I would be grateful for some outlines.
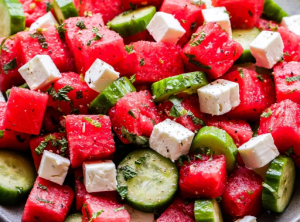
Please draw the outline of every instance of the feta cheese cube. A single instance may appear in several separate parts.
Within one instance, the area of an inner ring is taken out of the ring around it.
[[[181,125],[167,118],[166,120],[154,126],[149,142],[151,148],[163,156],[169,158],[173,161],[177,160],[182,155],[188,154],[192,141],[194,137],[194,133]]]
[[[147,29],[156,41],[156,42],[160,42],[171,43],[176,44],[181,37],[185,34],[186,30],[182,27],[177,19],[175,19],[173,15],[163,12],[157,12],[154,16],[150,22],[147,27]]]
[[[99,59],[96,59],[85,75],[85,80],[87,84],[88,84],[90,88],[100,93],[113,82],[119,78],[120,73],[115,71],[113,67],[103,61]]]
[[[265,134],[255,137],[251,139],[246,143],[239,147],[238,151],[240,154],[247,168],[252,169],[261,168],[266,165],[279,155],[279,152],[276,146],[275,146],[273,138],[271,134],[269,133],[270,134]]]
[[[246,216],[242,218],[235,221],[236,222],[257,222],[256,217],[252,216]]]
[[[279,61],[280,61],[283,56],[283,52],[284,46],[281,36],[278,32],[264,31],[262,31],[250,44],[250,48],[251,54],[255,57],[256,61],[256,65],[263,68],[270,69]]]
[[[57,154],[55,154],[44,149],[42,158],[38,172],[39,176],[45,179],[61,185],[63,184],[69,169],[70,164],[70,160],[61,156]]]
[[[6,102],[6,101],[1,91],[0,92],[0,102]]]
[[[87,192],[91,193],[94,192],[112,191],[116,190],[117,185],[116,176],[116,168],[114,163],[110,160],[106,160],[102,161],[94,161],[84,162],[83,164],[83,168],[84,182]]]
[[[222,115],[228,112],[233,108],[240,104],[239,87],[238,83],[233,82],[221,79],[219,79],[197,90],[199,98],[201,112],[207,113],[213,115]]]
[[[203,9],[202,12],[204,20],[204,21],[209,22],[215,22],[219,23],[222,28],[228,32],[230,37],[232,37],[232,33],[231,26],[230,18],[225,7],[214,7],[216,8]]]
[[[130,206],[126,205],[125,206],[126,209],[130,215],[130,222],[151,222],[155,221],[154,217],[154,213],[145,213],[132,208]]]
[[[47,86],[54,82],[62,77],[59,71],[55,65],[49,55],[37,55],[36,56],[29,61],[29,62],[24,65],[18,70],[21,75],[25,80],[31,90],[37,90],[42,89]]]
[[[295,15],[293,16],[287,17],[283,17],[281,24],[283,26],[290,30],[292,32],[296,34],[296,35],[300,35],[300,15]]]
[[[46,28],[56,25],[58,25],[58,23],[55,18],[50,11],[44,15],[40,17],[31,25],[29,30],[31,31],[39,28]]]

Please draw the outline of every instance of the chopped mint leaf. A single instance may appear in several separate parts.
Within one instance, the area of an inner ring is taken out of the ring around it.
[[[9,62],[3,65],[3,69],[7,74],[7,71],[12,70],[16,68],[17,68],[17,62],[15,57],[14,59],[13,59]]]
[[[251,17],[253,17],[253,12],[252,14],[251,10],[249,10],[248,13],[250,16]]]
[[[241,77],[241,78],[245,78],[244,73],[242,68],[238,68],[237,70],[239,73]]]
[[[1,140],[4,136],[4,134],[5,130],[0,130],[0,138]]]
[[[200,67],[204,69],[211,70],[211,66],[207,66],[200,63],[199,61],[193,59],[197,58],[196,57],[195,55],[184,53],[187,58],[188,58],[188,62],[198,67]]]
[[[52,7],[52,4],[49,2],[45,2],[46,6],[46,12],[47,12],[51,11]]]
[[[258,75],[256,76],[259,81],[264,82],[264,79],[262,75]]]
[[[300,74],[299,76],[289,77],[287,77],[285,78],[286,82],[291,83],[292,82],[299,81],[300,79]]]
[[[254,194],[253,193],[253,190],[252,189],[245,191],[250,195]]]
[[[36,146],[35,152],[39,157],[43,152],[46,147],[47,147],[49,142],[52,141],[56,140],[55,136],[54,136],[50,134],[51,135],[46,136],[44,140],[45,141],[40,142],[39,146],[37,148]]]
[[[38,188],[39,188],[43,190],[47,191],[48,188],[40,183],[38,184]]]
[[[184,161],[188,161],[188,165],[190,162],[190,157],[187,155],[181,155],[179,159],[179,166],[182,166],[184,162]]]
[[[97,218],[103,211],[104,213],[104,210],[101,210],[97,212],[92,214],[92,216],[89,221],[89,222],[93,222],[93,220]]]
[[[126,44],[125,49],[129,55],[130,54],[133,52],[133,48],[134,46],[133,45],[127,46]]]
[[[85,25],[83,20],[79,20],[76,24],[76,25],[80,30],[87,29]]]
[[[261,116],[262,117],[268,118],[269,117],[273,114],[272,113],[271,109],[268,109],[267,113],[266,111],[264,112],[263,113]]]
[[[131,144],[132,143],[139,145],[143,147],[149,147],[149,138],[143,136],[139,136],[135,134],[128,132],[127,128],[126,130],[122,125],[121,132],[124,138],[128,140]]]
[[[133,110],[129,110],[128,113],[128,114],[134,118],[135,120],[136,118],[136,117],[132,111]]]
[[[118,186],[116,190],[117,190],[117,191],[120,195],[122,199],[123,200],[124,200],[128,193],[128,187],[124,185],[120,185],[122,186]]]
[[[201,154],[197,154],[199,155],[194,155],[196,161],[197,158],[198,159],[203,160],[203,158]]]
[[[126,181],[131,179],[137,176],[137,172],[132,168],[129,166],[123,166],[121,170],[122,170],[123,176]]]
[[[189,44],[191,46],[195,47],[201,44],[204,40],[206,36],[205,32],[203,31],[202,30],[200,34],[199,32],[200,38],[197,40],[195,42],[193,38],[192,38]]]
[[[141,157],[135,161],[135,164],[140,165],[141,165],[146,161],[146,157],[142,156],[144,157]]]
[[[145,65],[145,61],[143,57],[140,61],[140,66],[144,66]]]
[[[68,139],[67,141],[65,137],[61,137],[63,138],[61,140],[57,140],[57,143],[61,146],[60,151],[63,153],[65,153],[68,147]]]
[[[194,124],[197,125],[206,126],[205,122],[201,119],[196,117],[195,116],[191,111],[188,111],[187,115],[191,118]]]
[[[293,154],[293,146],[290,148],[285,152],[287,156],[291,156],[289,155]]]
[[[181,105],[181,103],[183,99],[179,99],[177,96],[173,95],[171,96],[170,96],[168,100],[173,103],[173,106],[170,111],[169,115],[176,118],[179,117],[186,115],[188,113]]]
[[[46,41],[46,39],[42,33],[44,31],[46,31],[46,29],[40,28],[38,28],[35,33],[31,34],[30,35],[29,33],[30,37],[35,38],[37,38],[39,43],[41,47],[41,48],[46,49],[48,49],[48,45]]]
[[[93,26],[92,31],[96,36],[92,39],[88,41],[87,46],[90,46],[92,42],[93,41],[97,41],[102,39],[103,35],[102,36],[99,32],[98,34],[99,30],[99,29],[95,27],[94,28]]]
[[[60,38],[60,39],[64,39],[65,35],[65,34],[67,30],[65,27],[65,25],[67,24],[63,23],[59,26],[55,25],[57,26],[55,26]]]
[[[90,218],[89,213],[87,207],[87,203],[85,203],[84,202],[83,207],[85,210],[87,217],[88,220]]]
[[[134,83],[136,80],[136,75],[135,74],[131,76],[129,80],[130,80],[131,83]]]
[[[125,208],[125,206],[122,207],[114,209],[114,212],[118,212],[118,211],[126,209]]]
[[[54,202],[40,198],[41,197],[36,196],[36,199],[41,202],[45,203],[54,204]]]
[[[92,119],[88,117],[84,117],[84,121],[85,120],[97,128],[100,128],[101,127],[101,123],[96,120],[92,120]]]

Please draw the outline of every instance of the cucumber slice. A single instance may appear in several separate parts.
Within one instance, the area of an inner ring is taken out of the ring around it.
[[[78,12],[72,0],[54,0],[53,3],[53,7],[56,17],[57,18],[59,23],[61,24],[67,19],[71,17],[75,17],[79,16]]]
[[[144,7],[133,10],[127,11],[117,16],[107,24],[108,27],[118,33],[123,37],[125,37],[133,35],[141,32],[146,30],[147,25],[148,25],[155,14],[157,9],[153,6],[146,6],[148,7]]]
[[[120,164],[117,171],[117,178],[118,186],[127,186],[128,190],[128,193],[125,199],[128,205],[135,209],[149,213],[162,210],[171,203],[176,193],[178,185],[178,173],[176,165],[171,160],[164,157],[150,149],[142,149],[134,151],[128,155],[126,157]],[[131,167],[136,172],[136,176],[130,179],[125,180],[124,176],[126,167]]]
[[[259,29],[255,28],[246,30],[239,29],[233,30],[232,33],[232,39],[241,44],[243,48],[244,49],[242,54],[239,58],[235,63],[239,64],[242,63],[246,63],[250,62],[254,63],[256,62],[255,58],[251,54],[249,45],[260,33]]]
[[[198,222],[223,222],[222,214],[221,211],[220,207],[218,203],[215,199],[212,199],[208,200],[196,200],[195,202],[194,209],[195,221]]]
[[[268,19],[273,20],[279,23],[281,23],[283,17],[289,17],[289,14],[284,11],[281,7],[272,0],[265,0],[264,2],[264,6],[263,13]]]
[[[96,114],[107,114],[110,108],[116,105],[117,101],[123,97],[128,93],[130,93],[136,91],[135,87],[132,84],[128,78],[124,77],[122,77],[115,81],[101,92],[92,102],[89,108],[91,113]]]
[[[264,186],[262,194],[262,203],[264,208],[268,210],[280,213],[284,211],[288,205],[291,199],[293,193],[295,181],[296,173],[294,162],[291,158],[284,156],[279,156],[271,162],[266,174]]]
[[[25,29],[25,15],[24,13],[22,4],[17,0],[0,0],[0,38],[3,37],[7,37]]]
[[[18,87],[21,88],[30,89],[28,85],[26,84],[28,83],[25,83],[22,85]],[[7,97],[7,99],[8,99],[10,95],[11,89],[8,89],[5,93]]]
[[[188,73],[179,75],[172,77],[166,78],[157,82],[153,83],[151,87],[153,98],[154,96],[154,102],[159,103],[157,102],[162,102],[172,95],[177,94],[184,92],[190,94],[196,93],[198,88],[202,87],[208,84],[208,81],[205,73],[203,72],[191,72],[193,73]]]
[[[226,165],[228,173],[233,171],[237,156],[237,152],[238,152],[237,148],[231,137],[227,134],[227,132],[218,128],[210,126],[210,127],[206,126],[199,130],[192,143],[190,151],[192,153],[201,153],[201,149],[204,148],[210,148],[213,153],[214,151],[214,154],[222,154],[225,156],[226,160]]]
[[[84,216],[80,213],[75,213],[70,215],[66,218],[65,222],[82,222],[82,216]]]
[[[22,155],[12,151],[2,150],[0,152],[0,198],[0,204],[7,205],[13,205],[18,203],[27,196],[32,188],[36,178],[36,172],[33,163]]]

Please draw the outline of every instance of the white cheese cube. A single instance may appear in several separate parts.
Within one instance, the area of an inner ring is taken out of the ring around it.
[[[238,83],[233,82],[221,79],[219,79],[197,90],[199,98],[201,112],[207,113],[213,115],[222,115],[228,112],[233,108],[240,104],[239,87]]]
[[[147,27],[147,29],[156,41],[156,42],[160,42],[171,43],[176,44],[181,37],[185,34],[186,30],[182,27],[177,19],[175,19],[173,15],[163,12],[157,12],[154,16],[150,22]]]
[[[46,150],[44,150],[38,173],[40,177],[58,184],[62,185],[67,175],[70,164],[70,160],[61,156],[57,154],[55,154]]]
[[[279,61],[280,61],[283,56],[283,52],[284,46],[281,36],[278,32],[264,31],[262,31],[250,44],[250,48],[251,54],[255,57],[256,61],[256,65],[263,68],[270,69]]]
[[[270,133],[268,134],[264,134],[253,138],[238,148],[238,152],[239,152],[247,168],[252,169],[261,168],[266,165],[279,155],[279,152],[276,146],[275,146],[273,138],[271,134]]]
[[[194,135],[194,133],[181,125],[167,118],[166,120],[154,126],[149,142],[151,148],[163,156],[169,158],[173,161],[177,160],[182,155],[188,154]]]
[[[32,90],[37,90],[42,89],[47,86],[54,82],[62,77],[59,71],[55,65],[49,55],[37,55],[36,56],[29,61],[29,62],[24,65],[18,70],[19,72],[30,88]]]
[[[257,222],[256,217],[252,216],[246,216],[242,218],[235,221],[236,222]]]
[[[6,102],[6,101],[1,91],[0,92],[0,102]]]
[[[100,93],[113,82],[119,78],[120,73],[115,71],[113,67],[103,61],[99,59],[96,59],[85,75],[85,80],[87,84],[88,84],[90,88]]]
[[[125,206],[126,209],[130,215],[130,222],[151,222],[155,221],[154,217],[154,213],[145,213],[132,208],[130,206],[126,205]]]
[[[283,17],[281,24],[283,26],[290,30],[292,32],[296,34],[296,35],[300,35],[300,15],[295,15],[293,16],[287,17]]]
[[[84,182],[87,192],[91,193],[95,192],[112,191],[116,190],[117,185],[116,176],[116,168],[114,163],[110,160],[106,160],[102,161],[94,161],[84,162],[83,164],[83,168]]]
[[[58,23],[55,18],[50,11],[44,15],[40,17],[33,23],[32,24],[30,27],[30,31],[40,28],[46,28],[56,25],[58,25]]]
[[[230,37],[232,37],[232,33],[231,26],[230,18],[225,7],[214,7],[216,8],[203,9],[202,12],[204,20],[204,21],[209,22],[217,22],[222,28],[228,32]]]

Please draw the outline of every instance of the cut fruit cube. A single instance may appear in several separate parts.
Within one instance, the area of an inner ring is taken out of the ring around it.
[[[44,89],[52,83],[61,78],[62,76],[57,68],[53,62],[50,56],[46,55],[36,55],[36,56],[29,61],[29,62],[24,65],[18,70],[23,78],[24,78],[31,90],[40,90]]]
[[[232,82],[227,80],[219,79],[197,90],[199,98],[201,112],[210,114],[215,115],[222,115],[228,112],[239,105],[240,103],[239,87],[238,83]]]
[[[300,35],[300,15],[292,15],[294,16],[287,17],[283,17],[281,24],[281,25],[285,27],[297,35]]]
[[[181,37],[186,33],[185,29],[181,26],[178,20],[174,18],[174,16],[170,14],[162,12],[157,12],[154,16],[150,22],[147,27],[147,29],[149,32],[157,42],[166,42],[176,44]]]
[[[250,44],[250,49],[253,56],[255,57],[257,66],[269,69],[273,68],[274,65],[282,59],[284,53],[283,52],[284,46],[283,41],[280,34],[277,32],[266,31],[262,31]]]
[[[270,134],[265,134],[255,137],[251,139],[246,143],[239,147],[238,151],[240,154],[247,168],[251,169],[260,168],[266,165],[279,155],[279,153],[277,147],[275,146],[273,138],[271,134],[269,133]]]
[[[167,118],[166,120],[154,126],[149,142],[151,148],[163,156],[169,158],[173,161],[177,160],[182,155],[188,154],[191,144],[195,134],[191,131],[181,125]]]
[[[58,25],[58,23],[52,13],[49,10],[49,12],[36,20],[30,27],[29,31],[32,31],[39,28],[47,28],[51,26]]]
[[[95,192],[112,191],[116,190],[117,185],[116,176],[116,167],[114,163],[110,160],[107,160],[103,161],[83,162],[84,182],[87,192],[91,193]]]

